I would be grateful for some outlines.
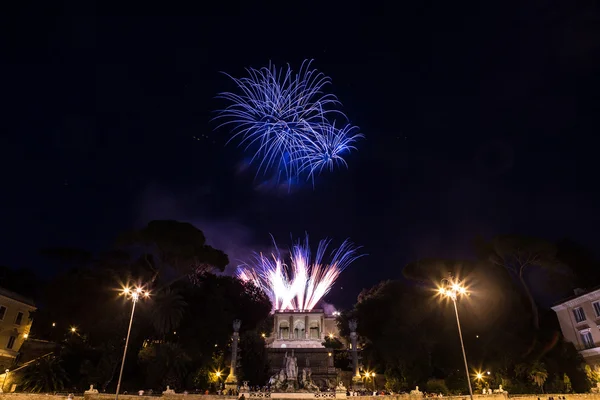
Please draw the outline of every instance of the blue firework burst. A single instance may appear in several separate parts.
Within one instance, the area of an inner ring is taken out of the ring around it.
[[[250,163],[257,164],[257,174],[269,174],[276,170],[277,179],[284,178],[289,182],[298,179],[305,174],[313,178],[316,171],[321,171],[326,167],[333,168],[337,163],[346,163],[341,156],[341,149],[348,137],[352,137],[354,142],[359,136],[348,136],[348,129],[336,129],[328,120],[335,114],[347,119],[340,110],[341,104],[334,95],[326,92],[326,88],[331,82],[330,78],[315,69],[311,69],[311,61],[304,61],[298,72],[294,73],[290,66],[278,69],[273,65],[259,69],[247,69],[248,76],[243,78],[235,78],[227,74],[237,86],[238,92],[224,92],[217,96],[229,102],[229,106],[219,112],[216,119],[223,120],[218,127],[231,126],[232,136],[229,141],[238,140],[240,145],[252,154]]]
[[[347,124],[341,128],[336,128],[335,121],[332,125],[326,124],[320,126],[315,129],[311,129],[310,134],[305,135],[304,142],[294,155],[294,157],[299,166],[299,172],[313,179],[325,169],[332,171],[336,166],[349,166],[343,156],[357,149],[354,144],[365,136],[359,132],[358,127]]]

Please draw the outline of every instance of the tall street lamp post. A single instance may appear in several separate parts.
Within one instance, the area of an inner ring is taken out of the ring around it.
[[[124,367],[127,351],[134,315],[136,304],[140,297],[147,297],[151,294],[149,292],[144,290],[140,287],[133,289],[127,287],[123,289],[121,294],[125,296],[132,301],[133,305],[126,339],[124,351],[122,359],[122,364],[120,370],[116,391],[116,395],[115,400],[118,400],[118,398]]]
[[[442,280],[442,284],[439,288],[439,294],[452,300],[456,317],[459,336],[461,345],[465,368],[470,397],[473,400],[473,394],[465,349],[462,334],[459,317],[457,306],[457,301],[459,296],[468,294],[466,288],[459,282],[450,278]]]

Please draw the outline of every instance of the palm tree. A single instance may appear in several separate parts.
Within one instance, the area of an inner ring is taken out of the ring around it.
[[[159,335],[164,337],[167,334],[176,330],[183,318],[187,304],[182,296],[178,292],[168,287],[158,293],[154,299],[154,304],[152,312],[152,323],[154,328]]]
[[[67,374],[61,365],[60,360],[54,355],[41,358],[24,368],[20,380],[21,388],[26,391],[35,392],[53,392],[63,390],[68,380]]]
[[[543,386],[548,377],[548,373],[546,369],[544,364],[536,360],[531,366],[529,372],[529,376],[532,381],[541,389],[542,393],[544,393]]]

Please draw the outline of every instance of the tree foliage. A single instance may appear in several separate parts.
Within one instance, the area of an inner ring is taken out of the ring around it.
[[[139,352],[138,359],[140,365],[145,373],[145,387],[160,390],[168,385],[174,389],[178,389],[182,388],[190,367],[192,359],[178,343],[153,343],[143,347]]]
[[[194,278],[206,272],[215,271],[223,271],[229,262],[227,254],[206,244],[206,239],[203,232],[189,223],[170,220],[156,220],[148,223],[144,228],[121,235],[118,241],[119,245],[136,248],[143,253],[142,258],[153,274],[152,281],[156,280],[161,275],[165,276],[174,275],[175,280],[188,275]]]
[[[57,359],[74,387],[88,387],[91,383],[104,390],[114,390],[133,303],[121,295],[123,286],[143,284],[152,296],[137,303],[123,378],[122,390],[128,390],[142,384],[158,389],[167,385],[176,388],[193,388],[195,379],[213,369],[213,357],[216,351],[224,357],[229,355],[233,319],[242,319],[242,346],[246,352],[247,366],[266,363],[266,357],[257,345],[265,342],[258,332],[269,332],[268,318],[271,308],[270,302],[263,292],[232,277],[212,275],[209,271],[222,271],[229,261],[222,251],[207,246],[204,234],[192,225],[175,221],[152,221],[142,229],[122,235],[117,243],[118,247],[99,254],[93,254],[84,250],[65,248],[46,249],[42,253],[58,266],[60,271],[49,283],[42,294],[41,306],[31,333],[32,337],[61,342],[62,349]],[[245,371],[257,380],[262,379],[261,368]],[[194,279],[181,279],[189,276]]]
[[[181,323],[184,317],[186,309],[188,305],[181,293],[177,290],[168,287],[161,290],[153,297],[152,312],[152,324],[157,334],[162,337],[175,331]]]
[[[486,257],[489,261],[495,265],[503,268],[518,280],[524,293],[528,300],[532,317],[532,323],[535,329],[539,329],[539,315],[538,306],[528,282],[528,277],[527,273],[534,268],[544,268],[548,273],[555,274],[565,274],[566,270],[561,269],[561,264],[558,259],[556,246],[551,242],[538,238],[514,235],[500,235],[487,242],[480,238],[476,241],[477,249],[480,255]]]
[[[241,371],[240,378],[249,381],[249,385],[263,385],[268,381],[269,377],[270,366],[268,361],[267,350],[265,346],[265,340],[257,330],[243,332],[239,345],[240,347],[241,362],[240,369]]]
[[[22,390],[33,392],[53,392],[63,390],[68,381],[68,377],[58,358],[54,356],[49,356],[41,358],[29,365],[25,367],[20,375],[19,384]]]
[[[488,260],[477,261],[426,259],[408,265],[403,272],[404,280],[383,282],[361,292],[353,309],[340,317],[340,328],[346,337],[349,333],[347,323],[349,319],[357,319],[364,366],[385,373],[388,388],[395,391],[408,391],[418,385],[425,387],[430,379],[443,379],[449,393],[467,393],[467,385],[454,312],[452,304],[436,296],[436,287],[440,280],[450,274],[463,282],[469,288],[470,296],[458,299],[458,307],[465,346],[470,365],[495,371],[485,380],[492,388],[501,384],[510,391],[516,393],[532,393],[540,391],[546,385],[552,385],[558,390],[567,391],[563,376],[568,375],[573,391],[584,392],[589,389],[581,358],[572,346],[562,341],[553,315],[549,315],[550,324],[544,317],[538,331],[531,324],[531,314],[523,311],[524,297],[514,279],[505,268],[499,268]]]

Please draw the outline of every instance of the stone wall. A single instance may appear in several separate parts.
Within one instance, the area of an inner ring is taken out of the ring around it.
[[[528,395],[509,395],[510,400],[553,400],[557,400],[561,399],[570,400],[600,400],[600,393],[587,393],[585,394],[550,394]]]
[[[130,395],[119,395],[119,400],[156,400],[160,398],[164,400],[237,400],[237,397],[225,396],[191,394],[184,396],[180,394],[167,396],[143,396],[128,394]],[[563,400],[600,400],[600,394],[596,393],[588,394],[557,394],[523,395],[508,395],[509,400]],[[35,394],[23,393],[0,393],[0,400],[66,400],[67,396],[63,395]],[[392,395],[390,396],[358,396],[355,400],[413,400],[422,399],[421,397],[405,395]],[[112,400],[116,396],[113,394],[92,394],[94,395],[76,396],[72,400]],[[506,396],[501,394],[495,394],[491,395],[474,395],[474,400],[507,400]],[[468,395],[460,396],[445,396],[443,400],[470,400]],[[347,399],[352,399],[355,397],[350,397]]]
[[[237,397],[233,396],[201,395],[199,394],[190,394],[185,396],[181,395],[167,396],[142,396],[129,394],[127,395],[119,394],[119,400],[155,400],[159,399],[166,400],[189,400],[237,400]],[[0,400],[67,400],[67,395],[40,394],[28,393],[0,393]],[[72,400],[114,400],[116,394],[94,394],[90,395],[86,394],[85,396],[74,396]]]
[[[63,395],[34,394],[32,393],[0,393],[0,400],[65,400],[67,396]],[[84,400],[84,396],[76,396],[72,399],[77,400]],[[114,394],[112,397],[114,398]]]
[[[221,396],[213,395],[191,394],[185,395],[181,394],[157,396],[142,396],[131,394],[125,395],[119,394],[119,400],[155,400],[159,399],[164,400],[231,400],[238,400],[237,396]],[[114,394],[85,394],[85,400],[114,400],[115,396]],[[38,398],[33,400],[39,400]]]

